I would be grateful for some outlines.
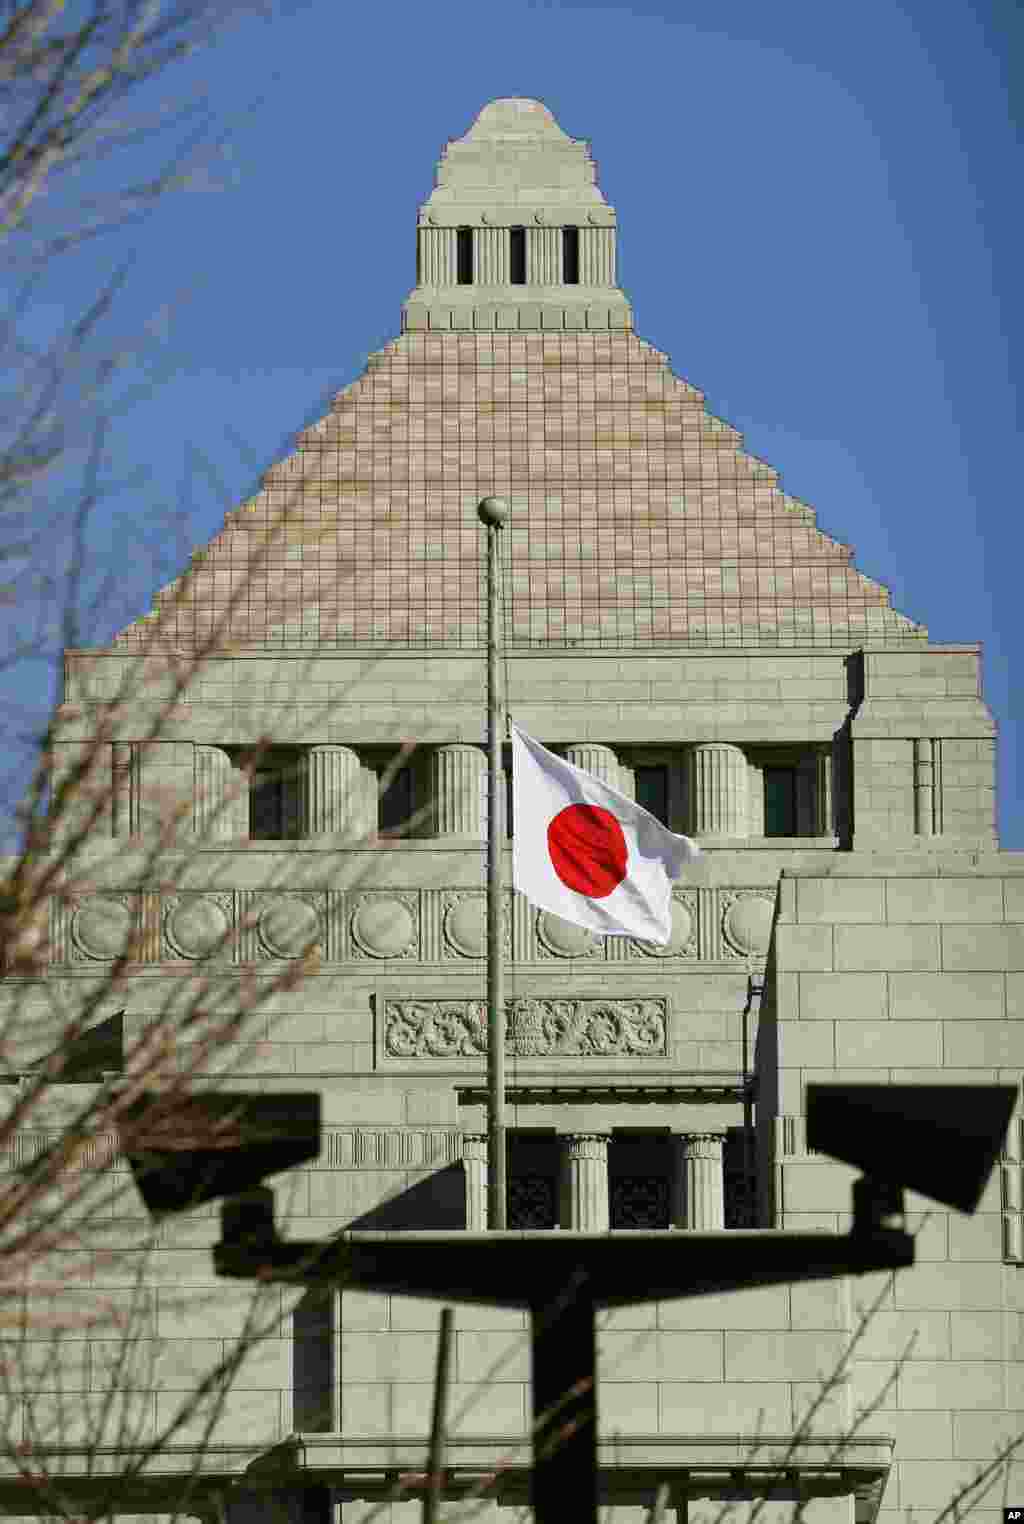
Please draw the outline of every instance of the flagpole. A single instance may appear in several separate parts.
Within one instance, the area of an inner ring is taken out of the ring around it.
[[[500,792],[501,768],[501,745],[504,733],[502,697],[499,690],[498,533],[508,517],[509,507],[502,499],[487,497],[478,504],[478,515],[487,530],[487,678],[488,700],[488,831],[487,856],[488,1150],[487,1220],[490,1231],[506,1229],[506,1161],[504,1107],[505,1010],[504,1005],[502,927],[503,867],[503,813]]]

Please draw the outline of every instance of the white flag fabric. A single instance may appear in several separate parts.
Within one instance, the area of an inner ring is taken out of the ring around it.
[[[670,832],[647,811],[598,778],[570,764],[512,725],[513,779],[513,878],[515,888],[535,905],[577,925],[606,936],[630,936],[666,946],[671,936],[671,881],[679,877],[685,865],[700,856],[698,846],[686,837]]]

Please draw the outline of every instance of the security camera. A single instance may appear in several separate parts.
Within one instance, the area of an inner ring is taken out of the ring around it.
[[[891,1201],[904,1188],[965,1212],[974,1212],[1003,1145],[1018,1094],[1018,1087],[1001,1085],[808,1084],[806,1088],[806,1134],[808,1147],[859,1168],[880,1187],[888,1187]]]
[[[314,1092],[268,1094],[195,1092],[187,1095],[146,1093],[125,1113],[122,1146],[147,1209],[155,1217],[186,1211],[214,1198],[242,1196],[255,1190],[266,1177],[315,1159],[320,1151],[321,1096]]]

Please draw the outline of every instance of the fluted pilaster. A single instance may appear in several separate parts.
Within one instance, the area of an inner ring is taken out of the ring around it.
[[[311,746],[306,755],[303,794],[303,829],[306,836],[341,834],[357,836],[367,833],[366,791],[362,765],[356,752],[344,745],[331,743]]]
[[[462,1159],[465,1179],[466,1231],[486,1231],[488,1223],[487,1198],[487,1173],[488,1137],[486,1133],[462,1134]]]
[[[742,837],[749,833],[749,772],[746,758],[741,748],[725,743],[713,742],[694,746],[689,755],[688,764],[690,824],[694,836]]]
[[[618,759],[613,749],[606,745],[588,742],[570,745],[565,748],[565,758],[571,764],[594,775],[611,786],[621,791],[620,770]]]
[[[235,806],[236,789],[232,787],[235,771],[227,754],[219,747],[206,744],[195,744],[194,752],[193,830],[205,838],[222,839],[237,835],[237,812]]]
[[[674,1227],[702,1231],[724,1229],[724,1182],[723,1163],[724,1131],[708,1131],[697,1134],[682,1135],[676,1138],[676,1163],[673,1196],[672,1221]]]
[[[451,744],[436,747],[431,756],[430,768],[434,831],[437,836],[459,835],[483,839],[483,802],[486,759],[483,749],[467,744]]]
[[[606,1232],[609,1228],[608,1133],[570,1133],[562,1135],[560,1222],[562,1228],[584,1232]]]
[[[112,744],[112,783],[111,814],[112,836],[120,837],[136,834],[138,830],[138,796],[139,770],[135,745],[131,741]]]

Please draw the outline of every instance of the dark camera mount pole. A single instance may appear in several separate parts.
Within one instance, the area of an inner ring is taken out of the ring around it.
[[[865,1170],[853,1186],[853,1223],[848,1235],[753,1229],[704,1233],[627,1231],[595,1235],[545,1232],[349,1232],[325,1243],[282,1240],[275,1229],[273,1192],[254,1183],[319,1152],[319,1107],[316,1095],[190,1097],[184,1104],[184,1128],[150,1122],[144,1097],[140,1135],[125,1148],[146,1203],[156,1215],[222,1196],[222,1241],[212,1251],[219,1275],[298,1285],[328,1284],[456,1302],[529,1309],[531,1319],[533,1423],[532,1499],[536,1524],[596,1524],[598,1503],[596,1309],[911,1267],[915,1242],[893,1221],[903,1218],[905,1187],[967,1212],[975,1211],[1002,1145],[1019,1092],[1016,1086],[809,1085],[806,1094],[807,1147]],[[215,1126],[203,1121],[207,1106]]]

